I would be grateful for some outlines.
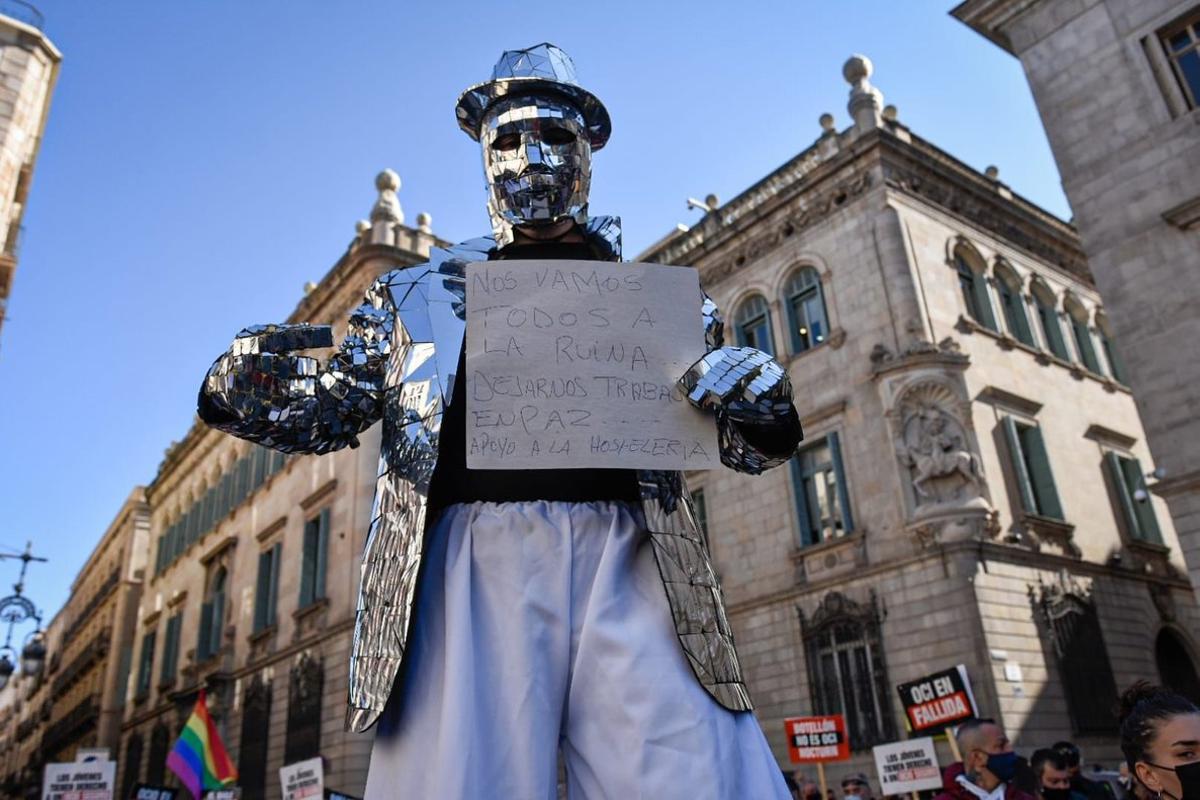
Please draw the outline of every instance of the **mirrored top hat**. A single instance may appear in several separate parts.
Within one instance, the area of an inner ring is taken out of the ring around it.
[[[561,96],[579,108],[585,118],[591,150],[600,150],[608,140],[611,132],[611,123],[607,110],[597,97],[580,86],[577,81],[573,61],[565,51],[550,43],[542,43],[522,50],[504,51],[494,68],[491,80],[469,87],[458,98],[456,113],[460,127],[473,139],[478,141],[481,121],[489,106],[504,97],[535,94],[545,94]]]

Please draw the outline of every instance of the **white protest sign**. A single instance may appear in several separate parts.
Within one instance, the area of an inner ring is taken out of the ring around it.
[[[324,793],[323,763],[321,758],[317,757],[281,767],[279,771],[282,788],[283,800],[301,800],[305,798],[322,798]]]
[[[881,796],[900,795],[928,789],[940,789],[943,784],[932,737],[925,737],[876,746],[872,749],[880,782]]]
[[[706,352],[697,272],[691,269],[653,264],[559,261],[492,261],[466,265],[466,376],[466,427],[467,467],[475,469],[615,468],[638,469],[706,469],[720,464],[713,415],[693,408],[676,382]]]
[[[42,800],[112,800],[114,791],[115,761],[96,761],[94,762],[48,763],[45,767]]]

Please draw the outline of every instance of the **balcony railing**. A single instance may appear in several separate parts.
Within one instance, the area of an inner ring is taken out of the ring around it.
[[[31,26],[43,32],[45,21],[44,16],[35,6],[22,0],[0,0],[0,15],[6,16]]]

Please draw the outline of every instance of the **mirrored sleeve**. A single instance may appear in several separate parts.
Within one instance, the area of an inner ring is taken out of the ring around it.
[[[291,354],[296,350],[331,346],[332,334],[329,326],[293,325],[266,325],[249,327],[238,334],[229,351],[221,355],[209,369],[199,392],[198,411],[203,422],[239,437],[289,453],[323,453],[358,444],[357,435],[381,417],[383,384],[394,322],[383,277],[367,292],[366,301],[352,312],[346,335],[336,351],[324,365],[316,358]]]

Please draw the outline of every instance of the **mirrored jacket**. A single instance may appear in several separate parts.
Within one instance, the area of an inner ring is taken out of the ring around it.
[[[350,317],[347,334],[327,364],[292,351],[332,344],[328,329],[301,325],[266,325],[245,329],[210,369],[199,395],[200,416],[208,424],[250,441],[291,453],[322,453],[357,444],[357,435],[379,419],[383,424],[380,459],[372,516],[363,555],[350,669],[347,729],[362,731],[372,726],[382,712],[403,660],[427,526],[428,492],[436,464],[441,417],[450,400],[465,332],[465,264],[489,259],[496,246],[491,236],[432,251],[428,263],[396,269],[378,278]],[[732,710],[751,710],[717,580],[681,472],[637,471],[644,516],[681,645],[698,680],[721,705]],[[744,348],[723,348],[738,353],[740,360],[719,363],[723,325],[713,302],[702,298],[710,362],[685,382],[693,402],[735,386],[750,353],[756,388],[770,414],[791,408],[791,387],[782,369],[764,354]],[[754,474],[788,459],[761,452],[744,439],[733,419],[719,411],[716,415],[724,464]],[[590,218],[585,231],[590,245],[612,261],[620,261],[620,230],[617,218]]]

